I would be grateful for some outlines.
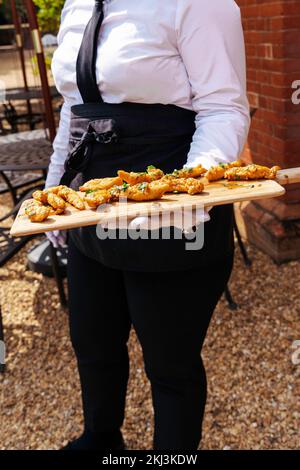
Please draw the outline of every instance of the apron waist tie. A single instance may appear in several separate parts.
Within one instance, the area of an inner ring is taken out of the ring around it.
[[[65,162],[64,166],[65,172],[59,184],[70,185],[71,181],[75,178],[78,173],[82,171],[86,168],[89,161],[90,149],[91,145],[95,142],[106,144],[110,144],[118,141],[119,136],[114,126],[114,122],[111,122],[111,129],[100,132],[95,131],[95,130],[91,124],[88,126],[88,130],[84,132],[81,138],[69,154],[69,155]],[[109,120],[104,120],[107,128],[107,121]]]

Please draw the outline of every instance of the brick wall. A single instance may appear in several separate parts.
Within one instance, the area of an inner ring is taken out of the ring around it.
[[[250,105],[259,109],[253,119],[247,147],[244,154],[246,160],[268,165],[278,164],[283,168],[300,166],[300,106],[292,103],[292,83],[296,80],[300,80],[300,0],[236,0],[241,10],[245,35],[248,76],[248,89]],[[286,195],[276,202],[276,219],[282,221],[300,219],[300,185],[290,185]],[[262,201],[255,204],[266,211],[274,212],[273,205],[268,201]]]

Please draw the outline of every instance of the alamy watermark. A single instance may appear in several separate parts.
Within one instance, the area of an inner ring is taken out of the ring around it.
[[[160,202],[155,200],[149,208],[146,214],[144,211],[142,215],[143,220],[141,225],[132,224],[133,216],[130,212],[133,205],[127,205],[127,201],[125,197],[121,202],[121,206],[114,206],[115,212],[107,218],[107,223],[105,223],[105,216],[98,224],[96,228],[97,237],[101,240],[110,239],[130,239],[134,240],[143,239],[162,239],[166,240],[177,239],[185,239],[185,249],[188,251],[194,251],[201,250],[204,245],[204,225],[207,215],[203,205],[195,205],[193,208],[189,207],[183,207],[179,209],[161,212],[160,207]],[[103,204],[98,207],[97,211],[104,214],[110,212],[112,207],[110,204]],[[175,230],[171,229],[175,226]]]
[[[292,103],[296,105],[299,105],[300,103],[300,80],[295,80],[292,84],[292,89],[294,89],[295,90],[292,95]]]

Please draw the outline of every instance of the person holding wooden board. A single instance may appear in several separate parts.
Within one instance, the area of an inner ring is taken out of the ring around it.
[[[167,173],[185,166],[190,168],[200,165],[208,169],[212,166],[237,160],[246,141],[250,120],[246,90],[244,42],[239,8],[233,0],[151,0],[113,0],[104,2],[91,0],[67,0],[63,9],[57,49],[54,56],[52,69],[57,87],[65,99],[46,183],[46,188],[61,183],[76,189],[90,179],[116,176],[118,170],[142,172],[151,164]],[[129,367],[127,344],[130,328],[134,327],[142,348],[146,372],[151,384],[155,423],[153,448],[163,450],[198,449],[206,398],[206,377],[201,355],[201,350],[213,311],[230,277],[233,259],[232,205],[213,207],[202,219],[195,210],[192,224],[193,232],[204,231],[204,244],[201,250],[186,249],[190,231],[171,225],[168,238],[162,236],[163,225],[150,230],[146,217],[129,221],[127,233],[140,227],[141,236],[134,239],[118,228],[116,237],[98,237],[96,227],[70,229],[68,235],[68,278],[71,339],[77,358],[82,390],[84,433],[66,446],[67,450],[87,449],[110,450],[126,448],[120,428],[123,424]],[[55,246],[65,241],[65,233],[51,233],[47,235]]]

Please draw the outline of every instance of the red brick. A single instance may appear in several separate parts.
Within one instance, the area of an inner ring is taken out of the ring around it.
[[[287,168],[300,165],[300,106],[291,100],[296,90],[292,86],[293,82],[300,79],[300,0],[235,0],[240,5],[245,36],[247,59],[248,87],[248,95],[251,106],[259,108],[252,121],[252,125],[247,144],[242,155],[246,162],[252,161],[267,165],[279,164],[283,168]],[[291,242],[292,238],[298,236],[297,247],[300,256],[300,237],[294,232],[287,233],[285,226],[280,220],[289,220],[300,219],[300,185],[291,185],[284,196],[278,199],[276,203],[266,202],[260,206],[251,204],[245,217],[249,233],[255,233],[256,240],[266,252],[272,242],[274,247],[269,249],[269,253],[278,260],[282,260],[295,257]],[[274,216],[274,220],[269,219],[272,212]],[[265,210],[269,215],[261,215]],[[267,225],[267,230],[263,229]]]

